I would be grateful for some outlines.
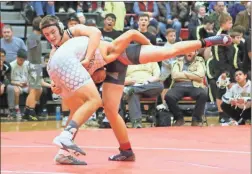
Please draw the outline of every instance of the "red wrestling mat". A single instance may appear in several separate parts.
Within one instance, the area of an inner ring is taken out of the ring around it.
[[[53,160],[54,156],[58,149],[51,143],[53,138],[61,132],[59,131],[14,132],[1,133],[1,173],[43,174],[67,174],[71,173],[86,174],[155,174],[163,173],[168,174],[249,174],[250,170],[250,126],[242,127],[195,127],[161,128],[129,129],[129,133],[136,156],[136,162],[111,162],[107,160],[108,156],[118,153],[116,140],[111,130],[81,130],[76,138],[76,142],[87,152],[87,156],[79,157],[89,164],[86,166],[68,166],[56,165]]]

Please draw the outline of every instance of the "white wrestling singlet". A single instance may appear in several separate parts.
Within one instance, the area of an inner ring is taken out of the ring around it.
[[[93,75],[94,71],[102,67],[106,64],[101,55],[99,49],[96,50],[93,63],[88,71],[84,68],[80,62],[85,57],[86,51],[88,46],[89,38],[84,36],[72,38],[66,42],[56,50],[54,54],[50,59],[47,66],[47,70],[50,77],[54,82],[56,86],[61,88],[61,97],[70,97],[73,93],[75,91],[86,84],[87,84],[92,80],[89,74]]]

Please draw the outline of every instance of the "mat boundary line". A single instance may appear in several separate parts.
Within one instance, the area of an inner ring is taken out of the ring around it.
[[[161,148],[153,147],[135,147],[132,149],[139,150],[163,150],[180,151],[187,151],[204,152],[210,152],[227,153],[245,154],[251,154],[251,152],[245,151],[226,150],[210,149],[206,149],[188,148],[179,148],[159,147]],[[1,145],[1,148],[53,148],[57,146],[49,145]],[[119,147],[106,146],[108,147],[102,146],[79,146],[80,148],[91,149],[116,149]]]

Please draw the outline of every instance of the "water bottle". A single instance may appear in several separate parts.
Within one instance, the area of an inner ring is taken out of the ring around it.
[[[61,110],[60,106],[57,106],[56,109],[56,121],[62,120],[61,119]]]
[[[130,18],[130,27],[133,28],[134,26],[134,17],[132,15]]]

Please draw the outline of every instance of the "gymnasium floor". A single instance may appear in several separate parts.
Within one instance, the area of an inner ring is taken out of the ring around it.
[[[60,133],[60,123],[53,121],[46,121],[42,122],[1,122],[1,173],[36,174],[68,174],[72,173],[85,174],[163,174],[161,173],[170,174],[249,174],[251,165],[250,126],[228,127],[213,126],[203,127],[192,127],[188,126],[180,127],[158,128],[128,129],[130,137],[136,156],[136,162],[111,162],[107,160],[108,157],[117,153],[118,144],[117,143],[111,129],[98,129],[82,128],[79,133],[76,139],[76,143],[82,147],[88,155],[79,157],[84,160],[89,164],[86,166],[68,166],[56,165],[53,160],[56,153],[57,149],[52,143],[52,139]]]

